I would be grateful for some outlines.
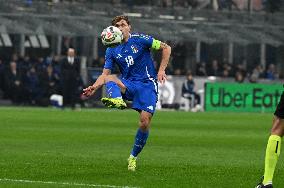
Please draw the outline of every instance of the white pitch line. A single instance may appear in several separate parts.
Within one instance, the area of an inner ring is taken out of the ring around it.
[[[73,186],[77,186],[94,187],[99,187],[116,188],[136,188],[138,187],[123,186],[107,185],[91,184],[76,183],[64,182],[59,182],[45,181],[41,181],[25,180],[11,179],[5,178],[1,179],[0,177],[0,181],[18,182],[25,183],[33,183],[50,184],[60,185]]]

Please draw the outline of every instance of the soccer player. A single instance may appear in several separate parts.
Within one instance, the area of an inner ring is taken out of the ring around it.
[[[282,136],[284,135],[284,91],[281,96],[280,102],[278,104],[274,114],[274,117],[272,125],[271,134],[268,140],[267,149],[266,147],[265,166],[264,175],[261,181],[256,187],[257,188],[273,188],[272,181],[275,169],[280,153]]]
[[[140,116],[139,121],[139,127],[136,134],[134,146],[128,159],[128,170],[135,171],[136,167],[136,162],[137,156],[141,151],[146,143],[149,133],[150,123],[156,107],[158,89],[157,82],[158,81],[163,84],[167,80],[165,72],[171,53],[171,47],[168,45],[147,35],[141,34],[130,33],[131,29],[130,21],[127,16],[116,16],[112,21],[112,25],[118,27],[122,32],[123,36],[123,40],[122,44],[111,48],[107,48],[105,58],[105,63],[103,71],[94,84],[84,89],[84,95],[89,96],[93,95],[98,88],[105,84],[108,97],[100,99],[108,107],[122,109],[126,108],[126,104],[123,99],[133,101],[132,108],[139,112]],[[162,57],[158,73],[156,73],[153,60],[151,59],[150,49],[158,50],[162,50]],[[114,68],[114,64],[117,64],[120,70],[121,76],[119,77],[111,74],[111,70]]]

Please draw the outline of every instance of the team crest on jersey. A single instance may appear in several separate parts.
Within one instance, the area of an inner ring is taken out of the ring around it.
[[[131,50],[132,48],[133,53],[137,53],[138,52],[138,48],[133,45],[131,45]]]

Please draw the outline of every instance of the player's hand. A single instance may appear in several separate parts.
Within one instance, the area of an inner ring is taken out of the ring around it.
[[[88,97],[92,96],[95,92],[95,88],[92,86],[90,86],[84,89],[83,90],[83,95],[87,97]]]
[[[158,81],[162,84],[164,84],[167,79],[167,75],[166,75],[165,71],[159,71],[158,74]]]

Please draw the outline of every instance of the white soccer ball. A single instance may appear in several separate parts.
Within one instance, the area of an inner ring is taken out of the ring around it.
[[[117,27],[113,26],[108,26],[110,27],[105,28],[101,34],[101,38],[103,45],[110,47],[116,46],[117,45],[121,43],[123,39],[123,35],[121,31]]]

